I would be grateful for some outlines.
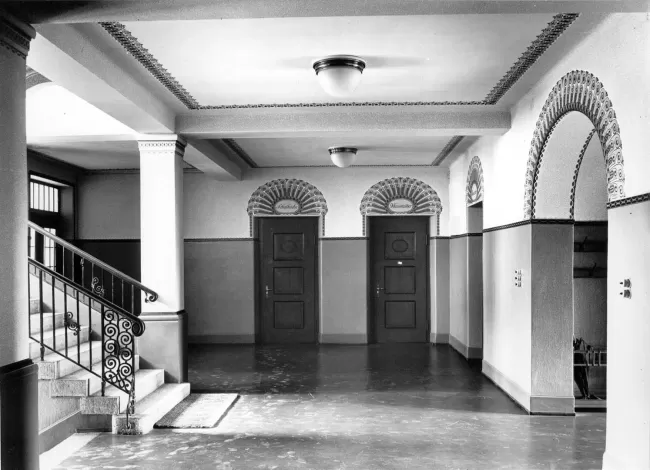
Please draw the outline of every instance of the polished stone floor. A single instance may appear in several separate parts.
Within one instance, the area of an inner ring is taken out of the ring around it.
[[[100,434],[59,465],[57,469],[360,469],[600,469],[605,439],[605,414],[582,414],[575,417],[546,417],[525,415],[510,399],[448,347],[424,345],[319,346],[274,347],[201,345],[190,348],[190,380],[194,392],[240,392],[240,399],[216,428],[199,430],[156,430],[145,436],[135,437]]]

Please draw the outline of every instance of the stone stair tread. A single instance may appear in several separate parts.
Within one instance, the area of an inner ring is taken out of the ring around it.
[[[93,363],[92,372],[86,369],[81,368],[66,375],[52,381],[50,393],[52,397],[86,397],[91,396],[98,392],[101,393],[102,379],[101,381],[102,367],[101,356],[99,361]],[[136,354],[135,361],[136,373],[139,369],[139,356]],[[107,388],[111,384],[106,384]]]
[[[138,382],[145,380],[150,376],[154,376],[160,373],[163,369],[141,369],[136,372],[135,376],[136,384],[136,395],[138,388]],[[110,385],[105,388],[105,397],[123,397],[127,396],[127,394],[113,385]],[[97,392],[91,396],[101,396],[101,392]],[[136,396],[136,403],[138,402]]]
[[[161,413],[156,421],[184,399],[184,397],[177,401],[169,400],[170,396],[176,391],[182,388],[189,387],[189,383],[183,383],[179,384],[164,384],[153,392],[145,397],[140,401],[136,403],[136,415],[148,415],[156,412]]]
[[[58,336],[65,336],[66,327],[60,327],[53,330],[52,329],[43,331],[43,339],[50,339],[53,335]],[[82,331],[85,331],[89,329],[89,325],[82,325],[81,328]],[[69,336],[74,336],[73,331],[68,329]],[[40,330],[37,334],[40,340]],[[33,342],[38,342],[33,340],[29,339]],[[37,336],[34,333],[33,336]]]
[[[57,353],[51,352],[53,353],[46,354],[42,362],[57,362],[70,359]],[[82,354],[90,349],[91,345],[90,341],[85,341],[79,344],[79,352]],[[75,342],[75,345],[68,348],[71,354],[71,359],[76,360],[77,346]],[[101,353],[101,341],[93,341],[92,344],[93,348],[97,345],[100,349],[100,355]],[[65,350],[65,344],[63,344],[61,350]]]
[[[84,380],[92,377],[96,377],[93,373],[85,369],[81,369],[62,377],[57,380]],[[93,363],[92,370],[100,373],[102,365],[101,356],[98,361]],[[139,369],[139,355],[135,355],[135,363],[136,373]]]
[[[151,431],[156,423],[167,413],[190,394],[190,383],[182,383],[180,384],[164,384],[137,403],[135,408],[136,414],[130,415],[129,419],[133,424],[134,430],[124,432],[126,421],[126,415],[122,414],[113,416],[113,428],[112,430],[114,434],[145,434]]]

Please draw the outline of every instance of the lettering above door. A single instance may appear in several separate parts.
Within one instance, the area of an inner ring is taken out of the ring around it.
[[[403,198],[399,198],[392,201],[388,204],[388,210],[390,213],[401,214],[407,214],[412,212],[414,208],[414,203],[410,200]]]
[[[297,201],[289,199],[283,199],[274,204],[274,209],[275,213],[284,215],[287,214],[297,214],[300,210],[300,205]]]

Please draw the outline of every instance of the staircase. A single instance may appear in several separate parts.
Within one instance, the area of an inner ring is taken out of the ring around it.
[[[137,337],[143,334],[145,326],[138,318],[140,293],[132,287],[125,287],[124,281],[138,283],[129,277],[110,268],[111,282],[105,284],[105,275],[99,274],[102,263],[64,241],[46,233],[42,235],[63,248],[57,256],[58,266],[48,267],[35,259],[29,259],[29,304],[30,356],[39,366],[39,426],[41,437],[41,452],[48,450],[75,432],[102,431],[117,434],[147,434],[159,419],[190,394],[190,383],[164,383],[164,369],[141,369],[137,346]],[[150,301],[155,301],[157,295],[142,286],[144,297]],[[106,295],[104,286],[121,287]],[[90,282],[84,281],[86,268],[91,268]],[[76,274],[70,272],[72,264],[81,265]],[[29,224],[35,231],[41,228]],[[117,304],[120,297],[122,305]]]

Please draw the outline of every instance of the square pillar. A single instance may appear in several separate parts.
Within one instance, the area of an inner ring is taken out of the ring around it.
[[[141,237],[141,282],[159,295],[157,301],[143,304],[141,317],[147,325],[144,334],[137,342],[142,368],[165,368],[165,381],[175,383],[187,382],[187,321],[184,304],[183,157],[186,143],[175,135],[164,136],[144,136],[139,141],[140,159]]]
[[[37,367],[29,357],[29,339],[28,316],[29,312],[28,273],[28,179],[26,149],[26,58],[31,40],[35,34],[33,28],[0,12],[0,108],[0,236],[0,259],[4,265],[0,275],[0,456],[2,468],[33,470],[39,468]]]

